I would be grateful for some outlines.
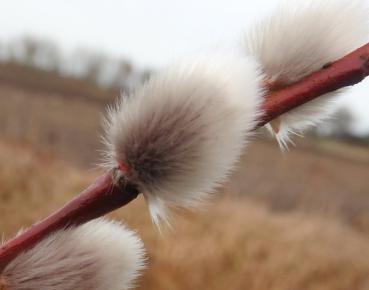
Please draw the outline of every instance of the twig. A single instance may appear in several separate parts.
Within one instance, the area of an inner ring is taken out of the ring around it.
[[[75,198],[60,209],[42,221],[34,225],[29,229],[6,243],[0,247],[0,272],[14,258],[22,251],[31,247],[36,244],[46,236],[52,232],[73,225],[79,225],[104,215],[116,209],[121,207],[130,202],[137,197],[138,193],[137,189],[122,179],[118,182],[114,182],[115,178],[113,173],[109,171],[101,176],[92,184]]]
[[[81,224],[104,215],[114,210],[127,204],[138,196],[138,190],[134,186],[123,182],[116,184],[112,172],[108,172],[100,177],[90,186],[77,197],[67,204],[62,208],[44,220],[38,223],[25,232],[4,244],[0,249],[0,272],[15,257],[22,251],[30,248],[49,234],[57,230],[68,226]],[[336,62],[326,66],[321,70],[307,77],[299,82],[277,91],[273,92],[266,96],[266,100],[263,106],[265,113],[257,127],[260,127],[284,113],[320,96],[347,86],[357,84],[369,75],[369,43]]]
[[[310,75],[298,82],[280,90],[274,91],[270,93],[266,96],[266,100],[263,106],[264,116],[258,125],[260,127],[281,115],[318,97],[345,87],[354,85],[360,82],[369,75],[369,43],[365,45],[339,60],[331,64],[324,66],[321,70]]]

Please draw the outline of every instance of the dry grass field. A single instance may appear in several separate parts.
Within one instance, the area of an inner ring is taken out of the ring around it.
[[[182,213],[175,221],[173,230],[159,234],[151,223],[144,201],[140,198],[128,206],[114,213],[113,217],[124,221],[141,235],[148,251],[149,260],[148,269],[140,283],[139,289],[152,290],[166,289],[171,290],[222,290],[226,289],[239,290],[251,289],[262,290],[298,289],[363,290],[369,289],[369,236],[359,232],[333,218],[326,218],[306,213],[273,213],[261,204],[257,204],[246,199],[241,201],[233,198],[219,198],[205,210],[199,213]],[[90,182],[98,173],[78,169],[19,143],[0,142],[0,210],[1,214],[0,228],[6,237],[10,237],[21,227],[28,226],[60,206]]]
[[[112,217],[124,221],[141,235],[148,251],[148,267],[138,289],[153,290],[329,290],[369,290],[369,149],[330,141],[302,140],[288,154],[281,154],[275,143],[257,135],[228,183],[220,192],[214,202],[201,212],[191,213],[179,213],[172,231],[168,230],[160,235],[151,223],[144,200],[140,198],[124,208],[113,213]],[[90,85],[69,79],[59,79],[55,76],[38,72],[0,66],[0,232],[7,238],[12,236],[22,227],[27,227],[59,207],[90,183],[100,173],[92,169],[98,161],[100,122],[104,107],[118,92],[101,90]]]

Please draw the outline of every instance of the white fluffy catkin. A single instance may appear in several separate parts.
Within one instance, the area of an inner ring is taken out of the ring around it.
[[[126,169],[125,175],[128,180],[137,185],[148,201],[153,220],[157,225],[161,221],[168,222],[168,207],[195,207],[202,203],[226,177],[238,159],[259,115],[259,107],[262,101],[261,80],[258,64],[251,58],[233,56],[209,55],[205,57],[199,57],[189,61],[180,61],[155,75],[132,95],[121,97],[116,107],[110,109],[106,123],[107,165],[112,168],[123,164]]]
[[[369,15],[365,0],[288,0],[283,2],[274,14],[260,22],[257,26],[246,35],[244,45],[247,53],[256,56],[262,64],[263,71],[267,76],[269,82],[276,82],[283,85],[287,85],[296,82],[311,73],[320,69],[325,65],[338,59],[365,44],[369,38]],[[290,133],[301,133],[306,129],[329,117],[335,110],[334,99],[340,92],[329,94],[312,101],[281,116],[275,131],[277,139],[282,147],[285,147],[290,140]]]
[[[11,290],[121,290],[130,289],[134,286],[133,282],[144,265],[144,252],[141,240],[133,233],[117,222],[99,219],[80,226],[55,232],[32,248],[20,254],[0,274],[0,289]]]

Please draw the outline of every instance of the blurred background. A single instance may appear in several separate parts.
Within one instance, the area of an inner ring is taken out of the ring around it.
[[[239,49],[242,32],[279,4],[280,0],[249,0],[125,1],[78,0],[72,1],[22,0],[0,1],[0,230],[6,238],[16,233],[20,227],[29,226],[63,204],[91,182],[100,173],[98,168],[102,116],[106,107],[122,92],[131,90],[175,58],[198,52],[216,49]],[[369,97],[369,83],[367,79],[341,98],[338,113],[329,121],[313,130],[304,138],[295,138],[296,146],[286,153],[281,153],[276,143],[261,132],[255,137],[230,180],[219,192],[218,198],[200,213],[179,212],[173,230],[159,234],[151,224],[144,201],[140,199],[113,214],[114,218],[123,220],[142,236],[149,253],[149,268],[137,289],[151,290],[296,289],[369,289]]]

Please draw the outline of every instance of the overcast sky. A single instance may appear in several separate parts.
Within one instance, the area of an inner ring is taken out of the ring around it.
[[[89,48],[127,59],[142,67],[152,67],[156,68],[164,65],[174,58],[195,52],[214,48],[235,47],[238,43],[243,31],[259,18],[269,13],[281,0],[139,0],[33,0],[0,0],[0,41],[5,41],[26,35],[49,39],[56,42],[67,54],[77,48]],[[352,93],[344,97],[343,104],[350,106],[356,113],[359,120],[357,130],[369,130],[369,82],[368,80],[353,89]]]

